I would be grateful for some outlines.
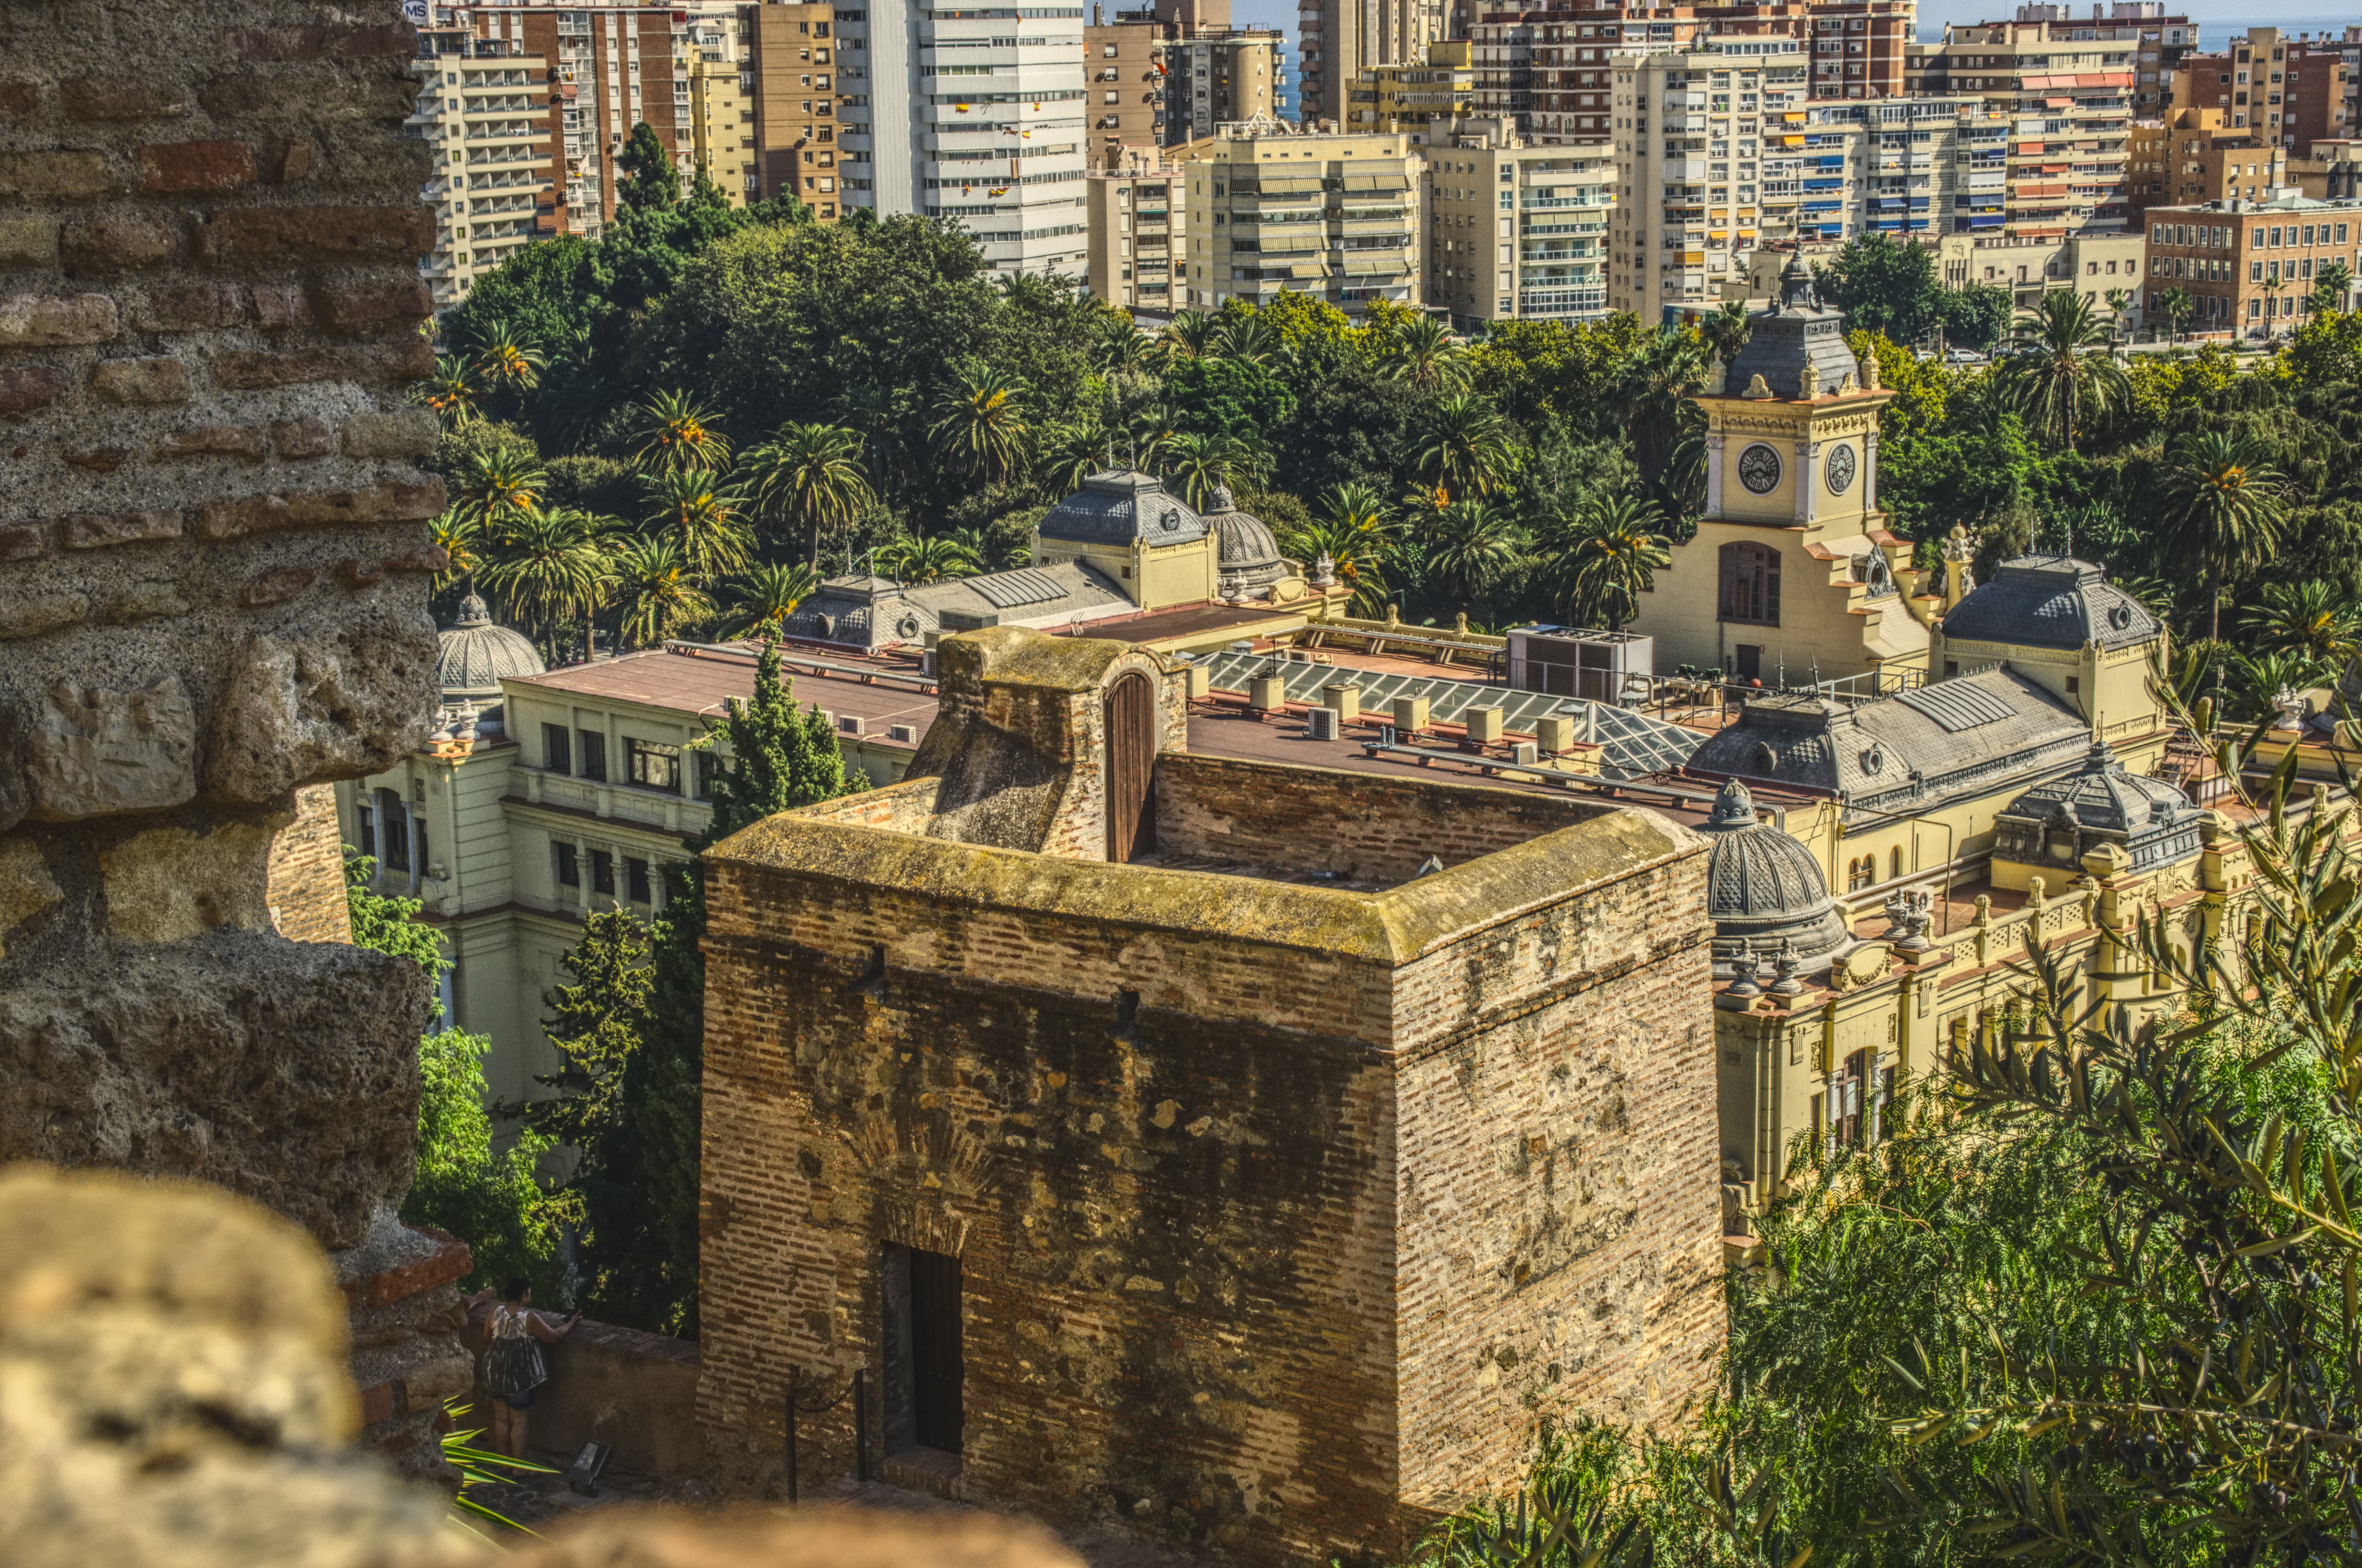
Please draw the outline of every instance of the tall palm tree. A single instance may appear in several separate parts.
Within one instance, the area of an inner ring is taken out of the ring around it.
[[[658,469],[698,467],[720,472],[729,467],[732,445],[719,429],[715,414],[699,406],[687,392],[674,391],[657,392],[635,411],[635,430],[641,439],[634,457],[645,466]]]
[[[2194,311],[2195,300],[2187,289],[2177,285],[2161,292],[2158,301],[2158,309],[2167,318],[2169,340],[2178,338],[2183,324]]]
[[[2250,607],[2242,618],[2243,628],[2270,650],[2290,652],[2342,667],[2362,650],[2362,605],[2324,580],[2308,579],[2300,581],[2266,584],[2259,591],[2259,603]]]
[[[485,323],[475,335],[471,369],[486,383],[520,391],[537,388],[541,372],[547,365],[546,358],[534,338],[503,318],[495,318]]]
[[[745,453],[739,469],[758,508],[767,514],[783,517],[790,526],[801,521],[807,534],[807,561],[817,578],[822,575],[820,558],[822,530],[844,526],[871,492],[862,460],[863,441],[855,432],[842,425],[790,422],[778,426],[768,441]]]
[[[2250,437],[2209,429],[2185,435],[2174,446],[2164,478],[2175,544],[2185,558],[2201,566],[2208,577],[2209,640],[2219,641],[2222,589],[2225,577],[2260,565],[2277,544],[2285,516],[2285,479],[2269,465],[2268,453]]]
[[[1718,311],[1707,316],[1698,324],[1698,330],[1714,358],[1727,368],[1751,338],[1751,323],[1743,301],[1726,301]]]
[[[1186,310],[1174,315],[1161,336],[1172,352],[1179,356],[1195,357],[1207,352],[1219,329],[1220,318],[1210,312]]]
[[[547,474],[537,459],[521,448],[502,446],[472,454],[468,465],[453,487],[452,506],[462,519],[493,536],[501,532],[514,514],[540,507],[546,493]]]
[[[608,556],[592,519],[573,509],[543,510],[535,505],[509,516],[479,576],[503,600],[513,615],[521,615],[542,630],[550,664],[557,663],[557,629],[573,614],[592,614],[604,601],[610,577]]]
[[[668,535],[631,537],[618,542],[608,556],[612,582],[610,607],[616,612],[618,629],[627,646],[650,647],[702,622],[712,614],[714,607],[679,539]]]
[[[1447,326],[1435,316],[1420,312],[1399,323],[1386,351],[1386,362],[1393,374],[1427,393],[1447,393],[1465,391],[1470,372],[1466,348],[1453,340]]]
[[[1236,436],[1180,434],[1168,438],[1159,453],[1158,472],[1192,508],[1203,511],[1211,502],[1214,488],[1220,485],[1235,487],[1267,471],[1268,455],[1251,443]]]
[[[1045,434],[1044,444],[1035,464],[1036,478],[1050,494],[1062,497],[1077,489],[1085,478],[1109,466],[1112,439],[1101,425],[1087,422],[1052,425]]]
[[[1153,370],[1164,352],[1158,339],[1142,332],[1129,314],[1118,311],[1102,317],[1091,352],[1096,368],[1103,371]]]
[[[1215,326],[1202,351],[1217,357],[1240,359],[1258,363],[1267,362],[1278,348],[1277,335],[1258,313],[1214,317]]]
[[[947,532],[922,538],[903,538],[877,551],[878,565],[899,580],[910,583],[929,583],[972,575],[982,569],[982,562],[966,541]]]
[[[648,509],[645,521],[650,528],[677,539],[692,570],[709,581],[743,569],[751,554],[755,537],[744,513],[744,496],[734,482],[710,469],[690,466],[665,469],[640,478]]]
[[[948,460],[988,482],[1009,480],[1023,466],[1030,430],[1020,401],[1030,389],[1020,380],[988,371],[964,377],[958,390],[945,393],[938,404],[939,416],[931,431]]]
[[[2268,276],[2259,286],[2266,298],[2266,320],[2273,332],[2279,332],[2280,318],[2277,310],[2277,301],[2289,286],[2289,280],[2279,276]]]
[[[819,588],[820,580],[807,562],[789,565],[758,565],[733,581],[731,602],[723,613],[720,634],[731,638],[778,638],[783,635],[787,617]]]
[[[1708,355],[1704,339],[1698,334],[1668,325],[1642,341],[1619,371],[1613,387],[1613,403],[1622,408],[1642,481],[1658,480],[1683,430],[1685,408],[1695,408],[1694,395],[1706,382]],[[1792,389],[1772,389],[1783,395]]]
[[[2333,259],[2318,271],[2312,297],[2313,307],[2317,312],[2342,312],[2346,309],[2354,283],[2354,273],[2343,260]]]
[[[469,583],[483,563],[481,550],[484,536],[481,525],[453,507],[434,519],[430,525],[432,542],[446,554],[447,565],[434,579],[434,587],[439,591],[459,583]]]
[[[1573,513],[1551,519],[1539,541],[1549,558],[1552,580],[1576,624],[1604,624],[1615,632],[1637,615],[1638,595],[1652,587],[1654,571],[1670,566],[1670,547],[1661,533],[1663,515],[1653,503],[1625,496],[1595,497]]]
[[[414,395],[436,414],[447,428],[459,429],[480,417],[482,389],[473,369],[466,359],[457,356],[439,356],[435,359],[433,372],[425,382],[421,383]]]
[[[1158,471],[1165,445],[1180,434],[1178,413],[1171,404],[1160,401],[1139,408],[1122,425],[1114,456],[1120,460],[1143,471]]]
[[[1457,501],[1438,512],[1424,530],[1425,563],[1429,575],[1451,590],[1462,610],[1515,574],[1525,560],[1525,535],[1507,513],[1473,497]]]
[[[1511,427],[1487,400],[1462,392],[1442,399],[1429,413],[1422,443],[1416,456],[1417,469],[1456,500],[1486,495],[1500,485],[1518,467],[1518,453]]]
[[[2091,300],[2072,289],[2045,293],[2037,308],[2021,319],[2012,339],[2014,355],[2003,367],[2016,403],[2029,427],[2071,453],[2078,426],[2124,404],[2131,395],[2130,382],[2113,351],[2114,331],[2096,317]]]
[[[2136,297],[2132,290],[2123,287],[2108,289],[2103,296],[2110,312],[2112,331],[2121,334],[2124,329],[2122,319]]]
[[[1354,590],[1349,608],[1368,619],[1383,616],[1389,598],[1385,572],[1396,555],[1399,525],[1376,491],[1367,485],[1336,485],[1321,500],[1321,511],[1310,524],[1283,529],[1280,542],[1284,550],[1310,568],[1326,555],[1340,582]]]

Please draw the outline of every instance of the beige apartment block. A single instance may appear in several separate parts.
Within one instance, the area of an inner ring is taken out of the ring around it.
[[[1744,256],[1761,242],[1767,192],[1804,181],[1801,149],[1787,144],[1803,137],[1808,57],[1788,39],[1707,39],[1694,50],[1628,56],[1615,61],[1614,148],[1617,199],[1610,226],[1609,304],[1655,323],[1667,311],[1714,304],[1728,277],[1744,271]]]
[[[2219,109],[2228,125],[2297,156],[2309,154],[2317,140],[2344,138],[2355,128],[2347,109],[2350,68],[2339,46],[2259,26],[2232,39],[2220,53],[2186,56],[2173,75],[2172,109]]]
[[[2362,140],[2315,141],[2309,157],[2290,159],[2286,167],[2286,181],[2306,196],[2317,200],[2334,200],[2362,196]]]
[[[1607,314],[1607,230],[1614,197],[1615,160],[1610,143],[1535,146],[1517,136],[1513,121],[1477,118],[1432,136],[1420,149],[1427,270],[1425,301],[1450,309],[1455,326],[1464,329],[1496,319],[1594,319]]]
[[[1187,162],[1187,282],[1192,304],[1216,305],[1234,297],[1254,303],[1292,289],[1311,293],[1356,315],[1375,299],[1413,305],[1421,302],[1418,157],[1406,134],[1302,134],[1267,124],[1230,127],[1194,150]]]
[[[456,28],[421,33],[421,45],[434,53],[419,61],[420,90],[404,131],[426,142],[433,162],[427,191],[436,217],[435,248],[421,264],[437,312],[464,302],[477,279],[526,245],[559,233],[556,116],[548,59],[527,53],[491,52],[482,41]]]
[[[1421,145],[1441,127],[1441,135],[1472,114],[1474,77],[1469,40],[1451,39],[1429,43],[1421,61],[1367,67],[1361,72],[1351,95],[1348,117],[1350,128],[1410,132],[1413,145]]]
[[[844,186],[841,165],[838,40],[833,6],[825,5],[767,4],[751,6],[752,108],[757,193],[762,199],[791,194],[810,204],[823,221],[833,221],[843,210]]]
[[[2131,227],[2139,228],[2143,214],[2151,207],[2194,204],[2215,201],[2263,199],[2290,182],[2290,151],[2247,128],[2232,127],[2230,110],[2179,107],[2162,121],[2136,123],[2132,130],[2129,149],[2127,211]]]
[[[1361,72],[1371,68],[1423,60],[1427,44],[1454,35],[1444,0],[1299,0],[1299,35],[1301,60],[1298,105],[1301,121],[1307,127],[1334,129],[1349,125],[1349,94]]]
[[[2063,7],[2026,6],[2018,20],[1948,26],[1942,43],[1913,47],[1906,55],[1906,91],[1915,94],[1966,94],[1981,96],[2013,118],[2002,229],[2014,237],[2059,237],[2083,229],[2121,230],[2126,216],[2126,170],[2138,65],[2144,51],[2160,46],[2144,34],[2187,23],[2161,17],[2052,18]]]
[[[1937,243],[1937,272],[1947,287],[1960,288],[1974,284],[2009,289],[2018,308],[2033,310],[2046,293],[2072,289],[2086,295],[2103,316],[2109,313],[2109,293],[2121,289],[2135,296],[2121,317],[2127,327],[2139,325],[2142,236],[2136,231],[2121,233],[2084,233],[2059,238],[2030,238],[1959,234],[1943,237]]]
[[[689,70],[692,138],[696,167],[734,206],[760,198],[753,108],[752,6],[708,2],[690,8]]]
[[[1931,242],[1937,236],[2000,219],[2008,120],[1979,98],[1959,96],[1808,103],[1801,114],[1790,113],[1765,140],[1760,237],[1765,246],[1833,246],[1870,233]]]
[[[1134,154],[1135,167],[1111,171],[1094,171],[1087,180],[1089,247],[1086,281],[1092,294],[1117,307],[1152,312],[1177,311],[1187,303],[1186,287],[1179,282],[1185,268],[1187,179],[1181,169]]]

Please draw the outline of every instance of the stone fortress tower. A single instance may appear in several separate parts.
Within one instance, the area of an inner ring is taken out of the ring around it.
[[[1404,1550],[1434,1512],[1524,1473],[1537,1404],[1622,1420],[1666,1419],[1709,1377],[1722,1331],[1705,841],[1659,816],[1610,802],[1192,756],[1179,668],[1135,647],[1001,626],[942,641],[942,713],[905,782],[763,822],[710,853],[701,1415],[717,1463],[776,1467],[788,1391],[818,1404],[861,1377],[861,1427],[888,1477],[1069,1523],[1108,1517],[1260,1561]],[[812,1476],[853,1469],[851,1398],[799,1433]]]

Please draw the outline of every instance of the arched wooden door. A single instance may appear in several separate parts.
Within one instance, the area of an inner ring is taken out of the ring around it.
[[[1105,697],[1107,859],[1112,863],[1127,862],[1155,848],[1153,790],[1156,735],[1155,697],[1153,683],[1143,673],[1127,672],[1113,683]]]

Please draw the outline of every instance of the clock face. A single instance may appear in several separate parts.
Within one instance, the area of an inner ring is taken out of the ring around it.
[[[1782,473],[1782,462],[1778,454],[1769,446],[1758,442],[1745,448],[1738,458],[1737,471],[1742,483],[1749,491],[1759,494],[1768,493],[1779,484]]]
[[[1825,468],[1827,489],[1834,494],[1842,494],[1849,489],[1856,475],[1857,460],[1853,448],[1849,445],[1840,444],[1833,448],[1827,458]]]

